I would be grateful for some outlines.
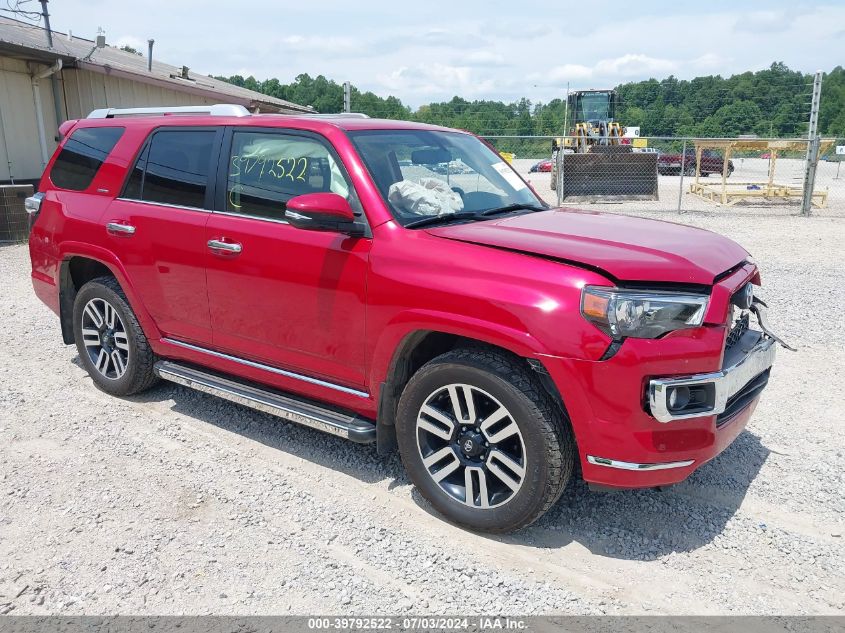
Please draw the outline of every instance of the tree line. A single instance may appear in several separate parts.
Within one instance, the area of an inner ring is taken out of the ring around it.
[[[625,126],[640,126],[642,136],[730,137],[753,133],[760,137],[795,137],[807,135],[813,76],[790,69],[780,61],[764,70],[743,73],[725,78],[717,75],[681,80],[671,76],[661,80],[651,79],[618,85],[617,119]],[[566,104],[563,88],[561,96],[546,103],[535,103],[525,98],[509,103],[493,100],[467,100],[457,96],[448,101],[427,104],[413,110],[393,96],[383,97],[351,87],[352,110],[376,117],[412,120],[468,130],[479,135],[564,135]],[[299,104],[313,106],[319,113],[341,113],[343,104],[343,85],[320,75],[314,78],[307,74],[299,74],[292,83],[285,84],[274,78],[262,81],[238,75],[215,78],[265,94]],[[819,132],[824,136],[845,137],[845,68],[838,66],[824,76],[819,119]]]

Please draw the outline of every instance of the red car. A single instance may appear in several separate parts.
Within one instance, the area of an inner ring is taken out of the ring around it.
[[[32,281],[37,296],[57,314],[65,344],[76,344],[81,361],[99,389],[118,396],[137,393],[164,379],[387,451],[397,448],[412,482],[448,520],[476,529],[502,533],[530,524],[552,506],[576,471],[597,488],[657,487],[680,482],[727,447],[746,425],[769,378],[776,340],[753,322],[762,309],[752,294],[761,277],[745,250],[731,240],[700,229],[652,220],[546,206],[528,184],[488,146],[472,134],[417,123],[334,116],[251,115],[241,106],[95,111],[86,119],[62,124],[63,139],[30,200]],[[461,160],[469,173],[439,175],[432,167]]]
[[[658,172],[662,175],[677,175],[682,172],[688,176],[694,176],[696,172],[696,154],[694,150],[687,150],[685,154],[680,153],[661,153],[658,158]],[[699,172],[701,176],[708,176],[712,173],[722,175],[725,164],[723,155],[712,150],[702,150]],[[734,172],[734,163],[729,159],[727,167],[727,177]]]
[[[554,161],[546,159],[538,162],[531,166],[529,170],[530,173],[541,172],[552,172],[553,162]]]

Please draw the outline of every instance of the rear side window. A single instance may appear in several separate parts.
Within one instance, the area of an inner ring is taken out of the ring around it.
[[[128,180],[123,197],[164,204],[200,208],[205,207],[205,196],[210,171],[216,130],[165,130],[156,132],[142,152]]]
[[[54,164],[50,173],[50,180],[58,187],[65,189],[80,191],[88,188],[105,160],[123,133],[124,127],[95,127],[77,129],[65,143]]]

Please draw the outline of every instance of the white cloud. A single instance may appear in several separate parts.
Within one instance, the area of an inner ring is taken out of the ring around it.
[[[361,52],[366,48],[361,39],[348,37],[323,37],[310,35],[306,36],[300,35],[291,35],[280,38],[278,41],[281,48],[288,51],[310,55],[317,53],[321,55],[347,55]]]
[[[436,63],[399,67],[387,73],[378,74],[375,79],[384,88],[394,93],[435,94],[440,96],[453,95],[474,95],[483,93],[492,89],[494,85],[491,80],[478,77],[470,67]]]
[[[678,63],[670,60],[655,58],[642,54],[628,53],[616,58],[600,60],[591,66],[571,63],[553,67],[547,71],[538,73],[532,73],[529,77],[536,85],[545,86],[558,86],[565,82],[578,82],[583,80],[600,79],[617,80],[621,78],[669,74],[678,68]]]
[[[632,77],[641,77],[645,78],[654,74],[665,75],[677,70],[679,64],[672,60],[650,57],[643,54],[633,54],[629,53],[616,58],[600,60],[594,67],[595,74],[601,76]]]
[[[129,46],[139,51],[143,52],[147,52],[147,41],[142,38],[130,35],[123,35],[115,40],[112,45],[118,48],[121,48],[125,46]],[[87,34],[82,36],[87,38]]]
[[[462,61],[471,66],[486,66],[493,67],[506,65],[506,57],[500,53],[488,50],[477,50],[469,53],[463,57]]]
[[[544,80],[551,84],[558,84],[562,82],[587,79],[593,76],[593,69],[584,65],[576,64],[564,64],[564,65],[552,67],[548,72],[532,74],[529,78],[536,80]]]
[[[724,68],[733,61],[731,58],[727,58],[714,53],[706,53],[693,59],[688,64],[693,68],[703,72],[717,72],[721,69]]]

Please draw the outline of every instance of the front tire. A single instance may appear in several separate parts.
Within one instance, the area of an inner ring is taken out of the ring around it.
[[[575,461],[575,447],[569,425],[561,410],[520,360],[496,351],[479,348],[466,348],[448,352],[425,364],[409,381],[400,399],[396,423],[400,454],[409,476],[422,495],[449,520],[468,528],[495,533],[509,532],[529,525],[545,513],[560,496],[571,476]]]
[[[112,395],[125,396],[145,391],[159,380],[153,370],[155,356],[118,282],[112,277],[100,277],[83,285],[74,301],[73,320],[74,336],[80,358],[86,370],[99,388]]]

